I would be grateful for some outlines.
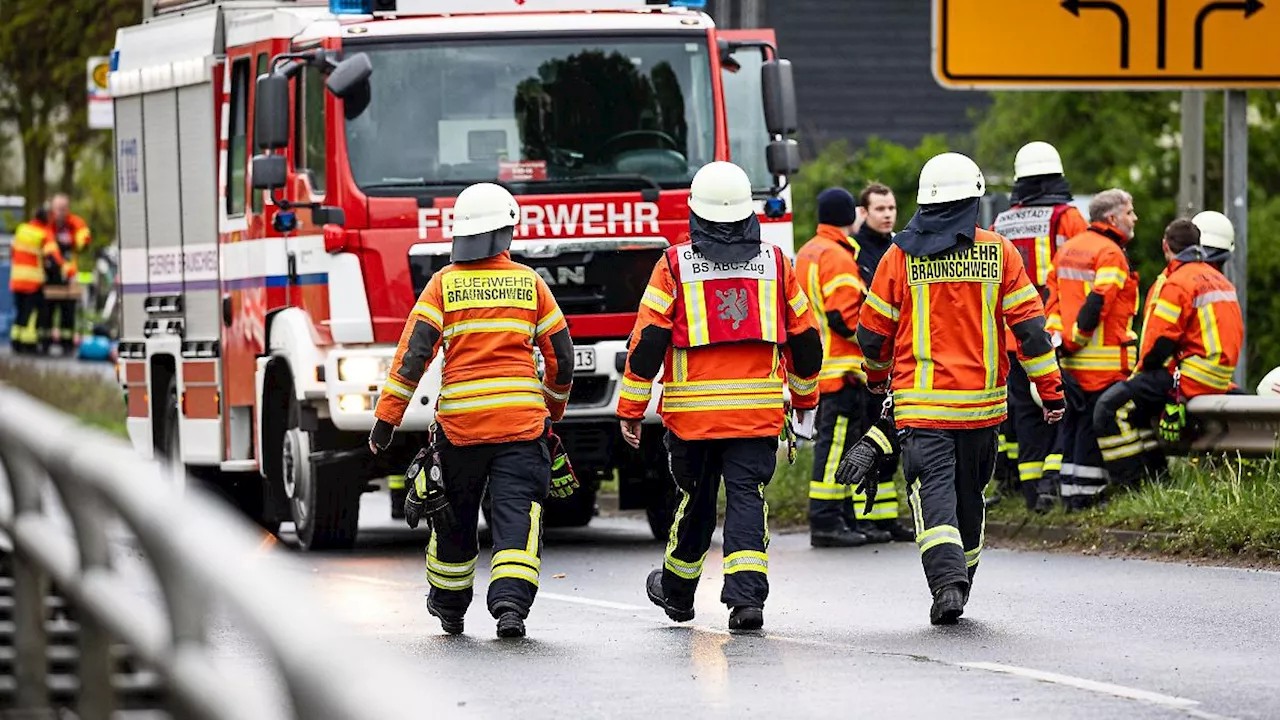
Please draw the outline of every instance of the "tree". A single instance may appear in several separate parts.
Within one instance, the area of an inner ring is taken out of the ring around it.
[[[80,150],[91,136],[86,123],[85,70],[88,57],[105,54],[113,47],[116,28],[141,21],[141,5],[135,0],[3,0],[0,4],[0,114],[16,120],[22,149],[23,169],[22,191],[29,209],[37,207],[48,196],[47,162],[56,151],[63,156],[63,189],[69,189]]]

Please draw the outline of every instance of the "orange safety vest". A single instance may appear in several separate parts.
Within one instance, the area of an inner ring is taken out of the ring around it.
[[[1138,309],[1138,276],[1131,270],[1115,229],[1103,223],[1094,222],[1088,231],[1071,239],[1058,252],[1049,276],[1050,300],[1050,327],[1061,331],[1065,353],[1061,365],[1089,392],[1100,392],[1116,382],[1126,379],[1137,363],[1137,336],[1131,326]],[[1090,333],[1079,330],[1077,320],[1087,298],[1093,291],[1103,295],[1104,304],[1098,326]]]
[[[550,338],[568,325],[548,286],[531,268],[513,261],[507,251],[493,258],[446,266],[431,277],[408,319],[374,414],[378,418],[398,427],[415,392],[422,373],[443,343],[444,361],[442,383],[436,406],[436,417],[450,442],[456,445],[526,441],[543,435],[545,419],[561,419],[571,387],[553,382],[559,370]],[[416,343],[408,365],[406,360],[414,334],[422,323],[435,329],[436,342],[427,355]],[[533,352],[536,344],[546,363],[540,380]]]
[[[1033,285],[1044,294],[1054,255],[1067,240],[1087,230],[1088,225],[1078,209],[1068,203],[1051,206],[1014,206],[998,215],[993,224],[992,231],[1008,239],[1021,254],[1027,274]],[[1007,331],[1006,341],[1011,348],[1017,346],[1012,331]]]
[[[1144,328],[1141,352],[1144,357],[1159,338],[1168,338],[1178,345],[1171,363],[1180,371],[1180,388],[1184,397],[1225,393],[1230,387],[1243,342],[1244,324],[1235,287],[1217,268],[1207,262],[1174,260],[1169,267],[1166,280],[1159,289],[1152,289],[1156,297],[1149,317],[1149,327]]]
[[[815,312],[824,351],[822,368],[819,378],[819,393],[839,392],[848,382],[865,383],[862,352],[857,343],[832,330],[827,314],[834,311],[841,316],[849,329],[856,329],[866,288],[857,263],[858,247],[855,239],[847,237],[838,227],[820,224],[814,237],[801,248],[796,259],[796,273]]]
[[[46,259],[58,266],[66,274],[70,272],[68,266],[59,250],[58,245],[50,229],[37,221],[33,220],[21,224],[16,228],[11,247],[11,259],[10,290],[15,293],[33,293],[42,289],[46,280],[45,263]]]
[[[886,338],[879,357],[866,358],[867,382],[878,383],[891,374],[896,421],[899,426],[944,429],[969,429],[997,426],[1006,416],[1008,358],[1003,329],[1043,315],[1041,298],[1024,271],[1019,253],[1009,241],[994,233],[977,228],[972,247],[939,258],[909,256],[896,244],[889,249],[879,267],[861,310],[861,326]],[[1061,379],[1053,350],[1021,361],[1043,399],[1061,400]]]
[[[738,263],[716,263],[706,259],[689,243],[667,248],[666,258],[677,286],[678,301],[674,307],[672,343],[677,347],[686,349],[722,343],[755,340],[778,344],[786,340],[779,321],[785,316],[785,306],[778,286],[788,262],[781,249],[763,242],[759,253],[752,259]]]
[[[795,376],[787,340],[809,329],[816,329],[808,302],[785,255],[775,246],[762,242],[762,251],[755,260],[737,265],[754,266],[754,277],[712,278],[707,275],[730,273],[725,267],[698,269],[704,279],[692,283],[688,268],[673,260],[672,251],[656,263],[641,302],[631,340],[617,410],[619,418],[642,420],[652,397],[653,382],[634,373],[629,358],[647,329],[670,330],[672,339],[665,351],[661,378],[662,392],[658,410],[665,426],[680,438],[688,440],[779,436],[784,420],[784,385],[790,388],[792,407],[809,410],[818,404],[818,378]],[[704,283],[732,280],[715,286],[722,291],[734,290],[735,310],[705,303],[715,296]],[[741,293],[745,293],[747,319],[741,319],[736,333],[732,328],[733,321],[742,315]],[[778,333],[769,332],[770,323],[762,316],[774,311]],[[682,254],[689,245],[681,244],[673,249]],[[777,297],[778,306],[762,301]],[[675,340],[680,333],[688,339]],[[687,262],[699,262],[692,255]]]

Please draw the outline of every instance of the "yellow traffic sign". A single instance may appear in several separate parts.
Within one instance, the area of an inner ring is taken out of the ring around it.
[[[106,90],[108,85],[109,63],[105,62],[100,62],[93,67],[92,76],[93,83],[95,87],[101,90]]]
[[[1122,89],[1147,89],[1280,87],[1280,1],[1239,0],[933,0],[933,71],[940,86],[956,89]]]

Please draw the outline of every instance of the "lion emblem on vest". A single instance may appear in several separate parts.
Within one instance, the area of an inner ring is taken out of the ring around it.
[[[732,320],[732,330],[738,330],[741,323],[748,317],[748,293],[746,289],[735,289],[731,288],[723,291],[717,290],[716,295],[720,303],[718,308],[720,320]]]

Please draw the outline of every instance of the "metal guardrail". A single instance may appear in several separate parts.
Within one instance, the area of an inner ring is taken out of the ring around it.
[[[214,663],[218,648],[211,642],[210,625],[214,608],[224,609],[255,638],[276,671],[292,706],[288,717],[325,720],[408,717],[413,710],[395,702],[403,688],[430,684],[420,673],[410,677],[407,658],[356,637],[314,610],[315,600],[288,576],[301,572],[290,557],[261,550],[262,536],[219,500],[189,491],[184,496],[164,480],[158,463],[140,460],[126,443],[82,425],[15,390],[0,385],[0,489],[0,531],[11,543],[12,582],[11,623],[0,632],[0,642],[12,637],[12,648],[5,648],[14,677],[7,679],[21,718],[51,717],[53,650],[68,651],[65,627],[60,631],[50,609],[64,605],[73,612],[78,656],[60,667],[73,666],[74,709],[81,720],[107,719],[117,708],[119,643],[163,681],[162,706],[172,717],[223,720],[265,717],[259,698],[239,693]],[[138,599],[137,581],[130,583],[113,564],[109,531],[115,515],[134,536],[156,578],[164,611]],[[51,488],[60,498],[74,532],[50,510],[47,495]]]
[[[1213,395],[1193,398],[1187,404],[1187,413],[1199,422],[1200,429],[1189,449],[1195,452],[1220,452],[1237,453],[1245,457],[1271,457],[1280,451],[1280,396],[1244,395]]]

